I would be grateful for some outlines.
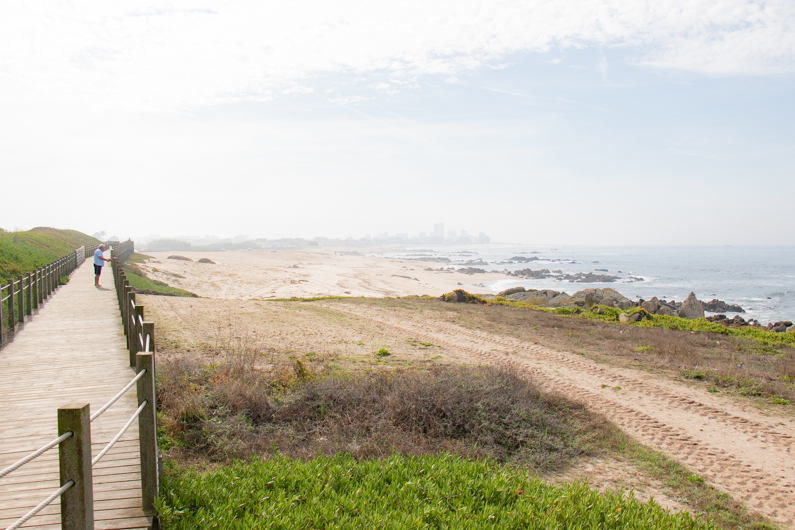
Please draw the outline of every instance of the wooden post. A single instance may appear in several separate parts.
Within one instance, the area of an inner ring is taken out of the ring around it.
[[[39,266],[39,305],[42,305],[47,297],[44,293],[45,289],[44,288],[44,268]]]
[[[18,276],[19,290],[19,295],[17,299],[18,305],[18,320],[20,323],[24,323],[24,314],[25,316],[24,307],[24,277],[20,275]]]
[[[74,481],[74,485],[61,496],[61,525],[63,530],[94,530],[92,460],[91,447],[90,416],[89,404],[69,404],[58,409],[58,433],[61,435],[71,431],[74,435],[60,443],[59,460],[61,486],[70,480]]]
[[[139,416],[139,444],[141,463],[142,506],[144,514],[152,516],[156,514],[154,503],[158,490],[158,456],[156,434],[156,424],[155,405],[156,401],[154,381],[154,354],[141,352],[136,355],[137,372],[146,369],[147,373],[138,380],[137,387],[138,402],[139,406],[146,401],[146,405]]]
[[[144,306],[140,305],[136,305],[136,314],[134,315],[135,321],[135,330],[137,349],[136,353],[139,351],[145,351],[145,337],[143,334],[143,329],[142,324],[145,317],[144,314]],[[144,342],[139,343],[138,335],[140,335]]]
[[[48,264],[46,267],[46,276],[45,280],[46,290],[46,295],[48,299],[52,292],[52,264]]]
[[[38,267],[31,275],[32,302],[33,309],[38,309],[39,305],[39,298],[38,291],[39,293],[38,282]]]
[[[9,316],[8,325],[12,338],[14,333],[16,320],[15,317],[14,287],[15,283],[12,278],[10,281],[9,279],[8,289],[9,293],[8,304]]]
[[[0,347],[4,346],[4,330],[3,311],[2,292],[4,287],[0,286]]]
[[[135,302],[135,293],[130,292],[128,296],[127,308],[128,320],[128,324],[127,328],[128,334],[128,346],[130,361],[130,366],[134,368],[136,361],[136,355],[139,351],[138,344],[139,344],[137,314],[137,306],[133,310],[133,305]]]
[[[33,300],[32,293],[33,285],[31,280],[32,276],[29,272],[26,277],[28,287],[26,291],[26,314],[31,317],[32,313],[32,306]]]
[[[142,327],[143,347],[144,351],[153,354],[153,365],[156,372],[155,331],[154,322],[148,322],[144,321]],[[147,336],[149,340],[148,343],[148,351],[147,348]]]
[[[129,345],[130,334],[129,323],[130,321],[129,316],[131,312],[130,299],[131,293],[132,295],[132,290],[129,286],[125,280],[123,291],[123,300],[124,300],[122,312],[122,316],[124,323],[124,332],[127,336],[128,340],[128,347]]]

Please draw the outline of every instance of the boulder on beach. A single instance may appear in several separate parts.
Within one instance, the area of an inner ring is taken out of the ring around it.
[[[521,287],[515,287],[507,289],[503,291],[499,292],[497,296],[507,297],[512,294],[525,292],[526,290],[525,288],[520,286]]]
[[[506,295],[507,300],[526,303],[532,305],[544,306],[560,295],[569,296],[557,291],[545,289],[539,290],[534,289],[524,290]]]
[[[693,292],[691,292],[680,307],[678,315],[679,317],[691,319],[704,318],[705,314],[702,303],[698,300]]]
[[[483,269],[472,267],[467,267],[463,268],[457,269],[457,272],[469,275],[476,274],[486,273],[487,272]]]
[[[185,261],[193,262],[194,261],[190,258],[184,256],[178,255],[172,255],[167,258],[168,259],[169,259]]]
[[[461,289],[457,289],[449,293],[443,294],[440,298],[440,300],[451,303],[473,303],[482,304],[487,303],[487,301],[479,297]]]
[[[603,289],[595,288],[593,289],[586,289],[575,293],[571,296],[572,302],[576,305],[583,307],[589,307],[595,305],[601,305],[618,308],[626,310],[634,305],[630,300],[611,288],[605,288]]]
[[[667,305],[661,305],[661,306],[657,311],[655,314],[665,316],[676,316],[676,313],[674,309]]]
[[[702,302],[702,307],[703,305],[705,311],[716,313],[734,312],[741,313],[745,313],[745,309],[738,305],[729,304],[721,300],[714,299],[708,302]]]
[[[198,260],[198,263],[209,264],[216,264],[215,262],[207,258],[202,258]]]
[[[658,310],[663,306],[659,301],[655,295],[651,300],[645,301],[641,303],[641,308],[648,312],[652,314],[656,314]]]

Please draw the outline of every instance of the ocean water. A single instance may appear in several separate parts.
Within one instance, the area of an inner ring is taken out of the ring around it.
[[[471,276],[471,284],[462,286],[465,290],[483,282],[484,288],[495,293],[510,287],[520,286],[536,289],[553,289],[571,294],[586,288],[613,288],[632,300],[657,298],[682,301],[692,290],[700,300],[707,301],[716,298],[745,308],[744,318],[757,318],[763,325],[769,321],[795,320],[795,247],[761,247],[739,246],[707,247],[541,247],[535,246],[519,247],[474,245],[467,247],[450,246],[414,248],[378,254],[387,257],[413,258],[424,257],[446,257],[453,261],[449,264],[428,262],[428,266],[463,267],[470,266],[487,270],[550,269],[572,274],[582,272],[618,276],[619,280],[612,283],[589,283],[562,281],[551,278],[539,279],[509,278],[486,282],[475,274]],[[510,264],[504,262],[513,256],[538,257],[537,261]],[[467,262],[481,260],[488,264],[467,264]]]

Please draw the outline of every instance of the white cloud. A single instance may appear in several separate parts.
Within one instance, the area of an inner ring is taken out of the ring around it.
[[[414,79],[429,75],[453,78],[473,69],[500,63],[501,58],[518,51],[540,52],[571,47],[632,47],[637,65],[721,75],[759,75],[793,70],[795,55],[795,3],[787,0],[683,0],[664,2],[601,0],[549,0],[545,2],[510,0],[479,2],[459,0],[379,2],[369,0],[266,2],[252,0],[147,2],[137,1],[87,1],[66,3],[51,1],[5,3],[0,21],[0,97],[9,100],[53,98],[98,108],[177,109],[239,101],[263,101],[281,92],[293,93],[310,90],[313,75],[341,72]]]

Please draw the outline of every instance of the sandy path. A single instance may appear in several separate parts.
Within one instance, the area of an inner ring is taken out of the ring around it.
[[[604,366],[578,355],[560,351],[502,336],[465,328],[425,314],[420,317],[405,311],[357,305],[325,304],[326,309],[369,321],[391,331],[398,331],[441,346],[446,349],[464,352],[484,362],[507,365],[529,372],[546,389],[586,403],[591,409],[603,414],[640,442],[660,450],[699,474],[716,487],[755,510],[788,527],[795,527],[795,428],[752,410],[747,410],[695,388],[632,370]]]

